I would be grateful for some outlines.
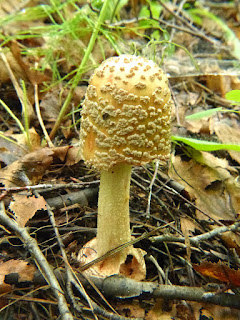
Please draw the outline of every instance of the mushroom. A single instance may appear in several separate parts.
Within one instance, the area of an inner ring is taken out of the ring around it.
[[[117,57],[113,57],[106,60],[96,69],[90,80],[82,110],[82,114],[80,134],[80,152],[87,165],[100,171],[100,186],[98,203],[97,236],[87,244],[79,253],[79,259],[82,263],[86,263],[131,240],[131,235],[129,213],[129,195],[131,172],[132,166],[139,166],[155,160],[165,160],[169,157],[170,147],[170,129],[172,101],[167,77],[155,62],[142,57],[131,55],[121,55]],[[144,253],[141,249],[137,249],[130,246],[111,256],[94,266],[94,271],[100,276],[106,276],[117,273],[139,280],[144,279],[146,271],[143,257]]]

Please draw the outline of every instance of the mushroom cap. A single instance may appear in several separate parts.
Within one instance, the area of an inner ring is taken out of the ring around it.
[[[125,55],[121,55],[118,57],[113,57],[106,60],[97,68],[91,77],[82,109],[82,114],[80,134],[80,152],[87,165],[93,166],[96,170],[108,170],[112,167],[117,164],[141,165],[156,160],[166,160],[170,152],[171,116],[172,100],[167,77],[157,64],[150,60],[139,56]]]

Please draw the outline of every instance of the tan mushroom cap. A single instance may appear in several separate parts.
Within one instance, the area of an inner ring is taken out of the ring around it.
[[[172,101],[167,78],[157,64],[150,60],[141,57],[129,55],[122,55],[118,57],[113,57],[106,60],[96,69],[90,80],[82,110],[82,118],[80,134],[80,145],[81,155],[87,164],[99,170],[108,170],[115,165],[123,163],[131,165],[141,165],[157,159],[164,160],[169,157],[170,147],[170,129]]]

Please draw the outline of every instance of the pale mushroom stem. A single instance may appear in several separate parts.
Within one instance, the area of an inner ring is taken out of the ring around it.
[[[131,170],[132,166],[130,165],[120,164],[107,171],[101,171],[98,207],[98,215],[97,238],[97,255],[100,256],[104,254],[108,251],[118,246],[131,240],[129,209],[129,196],[130,186]],[[123,251],[118,254],[126,257],[126,251]]]

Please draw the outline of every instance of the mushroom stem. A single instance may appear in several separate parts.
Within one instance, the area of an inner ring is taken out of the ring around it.
[[[129,215],[129,196],[131,172],[132,165],[119,164],[107,171],[101,171],[98,207],[98,216],[97,239],[97,255],[100,256],[104,254],[108,251],[118,246],[131,240],[130,222]],[[122,256],[120,257],[126,256],[125,249],[118,254]]]

